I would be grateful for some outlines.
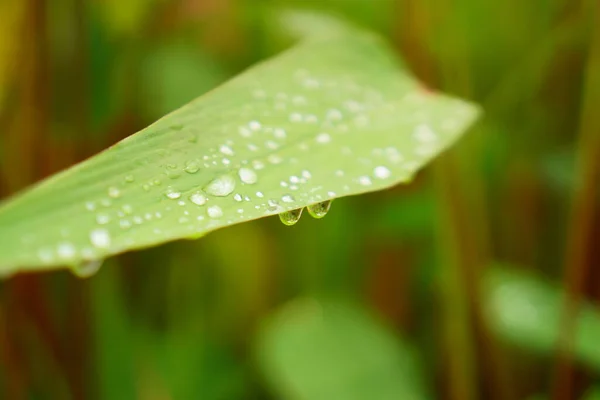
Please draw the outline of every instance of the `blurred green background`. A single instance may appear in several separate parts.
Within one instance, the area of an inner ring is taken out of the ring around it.
[[[417,77],[430,87],[480,102],[486,114],[461,142],[424,171],[411,184],[378,193],[336,200],[325,220],[304,219],[290,229],[273,217],[220,230],[196,241],[182,241],[109,259],[96,276],[82,281],[65,272],[22,275],[0,282],[0,398],[5,399],[472,399],[599,399],[600,391],[600,271],[598,193],[600,168],[600,7],[595,0],[418,0],[0,0],[0,193],[2,198],[100,151],[268,56],[274,55],[304,35],[325,33],[345,21],[379,32],[392,43]]]

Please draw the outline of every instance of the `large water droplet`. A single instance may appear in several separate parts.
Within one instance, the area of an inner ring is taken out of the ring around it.
[[[222,197],[226,196],[230,194],[234,191],[236,182],[232,176],[228,175],[224,175],[215,179],[208,184],[204,189],[208,193],[212,195]]]
[[[284,212],[279,214],[279,217],[281,221],[284,225],[290,226],[296,224],[299,220],[301,216],[303,209],[303,208],[293,210]]]
[[[319,219],[324,217],[328,212],[330,208],[331,204],[331,199],[326,201],[321,202],[308,206],[307,209],[310,215],[314,218]]]
[[[98,272],[103,263],[103,260],[90,260],[92,261],[87,261],[72,267],[71,270],[73,274],[80,278],[87,278],[92,276]]]
[[[240,178],[243,183],[248,184],[253,184],[257,182],[257,175],[255,171],[251,169],[247,168],[240,168],[239,172],[238,173]]]

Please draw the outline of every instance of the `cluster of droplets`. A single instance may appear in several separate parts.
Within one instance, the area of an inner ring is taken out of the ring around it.
[[[257,201],[253,208],[269,214],[278,213],[281,221],[286,225],[295,225],[304,211],[297,202],[315,202],[306,209],[313,218],[323,218],[329,210],[332,198],[337,197],[336,193],[351,194],[353,188],[387,184],[396,173],[403,170],[409,175],[444,145],[443,132],[454,132],[461,123],[452,118],[444,120],[435,128],[426,122],[430,120],[428,115],[411,112],[410,122],[414,128],[410,136],[411,147],[401,151],[394,147],[368,148],[349,147],[347,140],[339,139],[354,128],[368,132],[374,120],[372,112],[387,108],[391,115],[397,115],[397,104],[387,101],[377,89],[362,86],[349,79],[322,79],[304,70],[299,70],[293,75],[299,89],[296,93],[268,92],[265,87],[254,88],[251,95],[267,104],[266,109],[257,111],[253,106],[243,106],[239,114],[248,118],[245,123],[229,125],[229,139],[213,145],[206,153],[178,164],[172,162],[162,164],[160,174],[149,179],[137,178],[139,187],[147,192],[157,187],[181,214],[177,216],[179,223],[188,223],[194,216],[199,221],[209,221],[209,228],[224,222],[232,223],[234,218],[226,214],[214,199],[231,196],[238,206],[236,213],[241,218],[245,216],[245,205],[255,197]],[[114,224],[124,231],[148,221],[160,219],[162,215],[160,211],[133,214],[135,210],[128,204],[122,204],[118,210],[111,204],[122,202],[136,178],[129,173],[122,180],[106,188],[103,199],[85,204],[86,209],[95,213],[96,227],[90,231],[88,248],[78,249],[68,241],[60,242],[53,248],[40,250],[39,259],[49,264],[56,258],[66,262],[74,259],[93,260],[111,250],[116,240],[112,237],[108,228]],[[360,168],[337,169],[329,172],[331,181],[344,181],[340,188],[317,187],[309,170],[302,170],[303,155],[313,151],[321,153],[335,149]],[[267,175],[264,170],[275,167],[283,169],[285,164],[296,165],[293,173],[278,183],[285,192],[271,199],[272,193],[245,189],[256,184]],[[220,171],[224,168],[232,173],[221,173],[201,188],[182,190],[181,177],[195,174],[204,169],[214,168]],[[185,135],[184,144],[189,147],[198,142],[198,132],[179,124],[170,127],[178,134]],[[417,90],[405,96],[403,105],[412,104],[421,108],[428,100],[428,95]],[[86,276],[99,268],[100,262],[85,261],[72,269],[79,275]],[[309,101],[311,92],[325,90],[321,97],[328,106],[317,107]],[[287,121],[284,125],[271,124],[270,117],[283,115]],[[175,150],[160,149],[155,152],[163,160]],[[194,206],[203,208],[201,215],[192,215]],[[251,157],[239,159],[244,152],[249,153]],[[155,226],[152,231],[158,235],[162,231]],[[291,155],[284,152],[290,149],[296,150]],[[297,132],[313,132],[301,136]],[[241,137],[240,141],[235,141],[236,134]],[[165,213],[172,209],[167,207]]]
[[[310,205],[306,207],[308,212],[312,217],[316,219],[320,219],[326,216],[331,206],[331,200],[327,200],[322,202],[321,202]],[[299,208],[280,213],[279,217],[282,223],[287,226],[291,226],[295,224],[300,220],[304,208]]]

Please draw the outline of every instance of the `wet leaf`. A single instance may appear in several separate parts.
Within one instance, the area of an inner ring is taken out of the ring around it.
[[[358,31],[349,31],[326,38],[307,39],[288,51],[251,69],[83,163],[50,178],[33,188],[5,202],[0,208],[0,269],[6,274],[17,269],[47,269],[67,265],[73,266],[126,251],[155,245],[180,238],[197,237],[218,228],[296,209],[335,198],[383,189],[410,180],[416,171],[456,140],[476,117],[478,109],[469,103],[429,91],[420,85],[394,56],[391,49],[374,36]]]

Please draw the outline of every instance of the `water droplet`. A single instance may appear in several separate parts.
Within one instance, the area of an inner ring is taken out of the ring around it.
[[[125,182],[129,183],[134,182],[134,176],[132,175],[126,175],[124,179],[125,179]]]
[[[109,247],[111,240],[110,235],[108,231],[104,229],[95,229],[90,232],[90,243],[97,248],[105,249]]]
[[[291,203],[295,201],[295,199],[292,195],[288,194],[286,194],[282,196],[282,201],[286,203]]]
[[[284,225],[290,226],[296,224],[299,220],[302,214],[303,208],[293,210],[284,212],[279,214],[279,217],[281,221]]]
[[[264,197],[264,194],[262,192],[258,191],[259,192],[256,192],[257,197],[262,198]]]
[[[74,246],[70,243],[66,242],[58,245],[57,249],[57,253],[60,258],[65,259],[70,259],[74,257],[75,253],[75,249]]]
[[[106,224],[110,221],[110,216],[107,214],[101,213],[96,215],[96,222],[101,225]]]
[[[419,124],[415,129],[413,134],[415,139],[420,142],[425,143],[429,143],[437,141],[437,136],[435,132],[431,128],[431,127],[425,124]]]
[[[119,226],[123,229],[129,229],[132,225],[130,221],[125,219],[119,221]]]
[[[265,165],[262,161],[256,160],[255,159],[252,163],[253,166],[255,170],[260,170],[264,168],[265,166]]]
[[[234,151],[227,145],[221,145],[219,149],[221,153],[222,153],[226,155],[232,156],[234,155]]]
[[[222,197],[227,196],[233,192],[235,188],[236,182],[232,176],[228,175],[224,175],[216,178],[207,185],[204,189],[206,192],[212,195]]]
[[[331,204],[331,200],[326,200],[328,201],[325,201],[308,206],[307,209],[310,215],[314,218],[319,219],[324,217],[328,212],[330,208]]]
[[[109,187],[108,189],[108,193],[109,197],[113,198],[117,198],[119,197],[121,193],[119,189],[116,187]]]
[[[276,128],[274,131],[274,136],[277,138],[282,139],[286,138],[287,135],[285,129],[281,128]]]
[[[240,178],[243,183],[248,184],[255,184],[257,181],[257,175],[255,171],[251,169],[247,168],[240,168],[239,172],[238,173]]]
[[[248,125],[251,130],[255,131],[260,130],[261,126],[261,123],[257,121],[250,121]]]
[[[367,176],[362,176],[358,178],[358,181],[361,185],[366,186],[370,186],[372,183],[371,178]]]
[[[234,195],[234,200],[239,202],[243,201],[242,195],[238,193]]]
[[[208,216],[212,218],[219,218],[223,216],[223,212],[221,208],[219,206],[215,205],[208,208],[207,211]]]
[[[89,211],[94,211],[96,208],[95,204],[92,202],[86,202],[85,204],[85,208]]]
[[[376,166],[378,167],[374,168],[374,175],[376,178],[383,179],[389,178],[391,176],[391,172],[387,167],[383,166]]]
[[[184,171],[190,174],[194,174],[199,171],[200,167],[200,162],[197,160],[190,160],[186,162],[184,167]]]
[[[194,193],[190,196],[190,201],[195,204],[199,206],[203,206],[207,201],[208,199],[202,194],[198,192]]]
[[[87,261],[72,267],[71,270],[76,277],[83,278],[87,278],[92,276],[98,272],[103,263],[103,260],[90,260],[92,261]]]
[[[181,193],[177,191],[173,188],[172,187],[168,187],[165,192],[165,196],[170,199],[177,199],[181,197]]]
[[[315,141],[316,139],[317,143],[324,144],[329,143],[331,140],[331,136],[327,133],[321,133],[317,135]]]

